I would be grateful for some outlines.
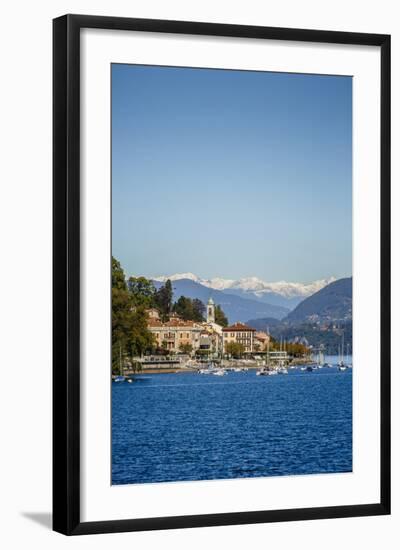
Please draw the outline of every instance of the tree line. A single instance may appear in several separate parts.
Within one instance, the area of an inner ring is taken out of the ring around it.
[[[285,343],[284,349],[290,357],[298,358],[303,357],[309,354],[309,349],[302,344],[298,343]],[[235,358],[241,358],[245,351],[245,346],[239,342],[228,342],[225,347],[225,352],[229,355]],[[279,351],[283,348],[280,342],[279,342],[270,335],[269,346],[269,351]],[[255,347],[255,352],[262,351],[266,351],[259,348],[257,350],[257,343]]]

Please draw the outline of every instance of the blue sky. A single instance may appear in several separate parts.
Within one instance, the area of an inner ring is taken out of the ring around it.
[[[256,276],[268,281],[282,280],[304,282],[331,276],[342,277],[352,274],[352,77],[123,65],[112,65],[112,250],[129,275],[152,276],[190,271],[202,277],[220,277],[235,278]]]

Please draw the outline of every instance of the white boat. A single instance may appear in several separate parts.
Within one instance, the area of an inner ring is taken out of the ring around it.
[[[206,368],[200,368],[198,371],[199,374],[213,374],[218,370],[214,365],[214,363],[209,363]]]
[[[122,362],[122,353],[121,346],[119,346],[119,375],[115,376],[113,379],[113,381],[117,383],[123,382],[127,379],[126,378],[122,373],[123,373]]]
[[[267,375],[267,371],[265,367],[261,367],[256,373],[257,376]]]
[[[344,331],[343,329],[342,336],[342,342],[341,346],[339,343],[339,361],[337,366],[339,371],[345,371],[349,368],[347,364],[345,363],[344,358]],[[347,343],[347,352],[348,350],[349,345]],[[348,356],[347,354],[347,358],[348,360]]]
[[[216,376],[225,376],[223,375],[227,374],[225,370],[223,369],[218,369],[211,373]]]
[[[280,374],[288,374],[288,372],[287,368],[283,367],[280,367],[277,369],[277,373]]]
[[[263,367],[258,371],[257,370],[256,375],[259,376],[266,376],[277,375],[278,373],[278,371],[274,369],[267,369],[264,367]]]

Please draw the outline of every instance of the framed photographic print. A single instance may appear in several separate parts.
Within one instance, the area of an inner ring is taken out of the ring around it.
[[[187,22],[67,15],[54,21],[54,529],[67,535],[390,514],[390,36],[383,35]]]

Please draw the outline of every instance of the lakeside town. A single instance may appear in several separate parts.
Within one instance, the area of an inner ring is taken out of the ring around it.
[[[157,291],[150,279],[130,277],[127,281],[119,262],[113,258],[113,379],[117,381],[140,371],[149,373],[190,372],[224,374],[229,370],[258,369],[257,374],[286,374],[288,368],[314,369],[333,366],[324,361],[324,348],[312,349],[304,339],[297,337],[293,341],[277,340],[268,332],[256,329],[240,321],[229,324],[221,306],[210,297],[205,305],[199,300],[182,296],[174,303],[171,280],[167,280]],[[349,366],[348,358],[344,358],[344,345],[337,366],[343,370]]]

